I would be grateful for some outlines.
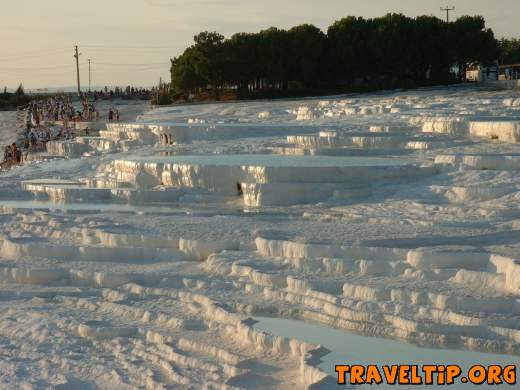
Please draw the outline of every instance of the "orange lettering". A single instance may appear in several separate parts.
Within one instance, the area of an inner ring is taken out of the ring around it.
[[[486,370],[484,366],[480,365],[476,365],[476,366],[471,367],[468,373],[468,377],[471,382],[471,383],[479,385],[484,383],[486,380]]]
[[[516,384],[516,366],[512,365],[505,367],[503,373],[504,382],[510,385],[512,385]]]
[[[437,384],[440,385],[444,385],[446,384],[446,380],[445,369],[447,367],[440,365],[442,366],[438,366],[438,371],[437,369],[438,375]]]
[[[419,375],[419,368],[417,365],[413,365],[412,367],[411,365],[411,379],[410,384],[415,385],[421,385],[422,383],[422,379]]]
[[[447,365],[446,378],[446,383],[447,385],[451,385],[455,383],[455,379],[459,377],[461,375],[462,371],[461,367],[460,367],[456,365],[449,365],[448,367]]]
[[[410,384],[409,376],[410,366],[408,365],[404,365],[399,367],[399,384],[401,385],[405,385]]]
[[[378,367],[374,365],[370,365],[367,370],[365,382],[369,384],[380,384],[384,381],[383,380],[379,371]]]
[[[338,385],[345,385],[346,383],[346,373],[349,372],[350,368],[349,366],[343,365],[336,365],[335,369],[338,375]]]
[[[364,382],[363,375],[365,371],[364,367],[362,366],[356,365],[351,367],[351,371],[350,382],[352,384],[363,384]]]
[[[502,370],[500,366],[496,365],[488,366],[487,383],[490,385],[502,384],[502,382],[501,378]]]
[[[398,372],[398,366],[393,365],[389,366],[385,365],[384,367],[383,365],[383,370],[385,377],[387,383],[391,385],[395,385],[396,383],[397,376]]]
[[[433,365],[426,365],[422,367],[422,371],[423,371],[426,377],[425,378],[425,384],[428,385],[434,385],[433,374],[437,372],[437,366]]]

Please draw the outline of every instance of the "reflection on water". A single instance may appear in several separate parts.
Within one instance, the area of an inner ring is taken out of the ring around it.
[[[359,157],[347,156],[343,157],[325,156],[290,156],[270,154],[228,155],[216,155],[202,155],[190,156],[186,155],[170,156],[141,157],[131,158],[131,161],[141,162],[170,163],[193,165],[239,166],[244,165],[278,167],[338,167],[361,166],[390,166],[410,164],[410,160],[399,158],[369,157]]]
[[[179,209],[177,208],[165,206],[150,206],[110,203],[56,203],[48,201],[26,201],[2,200],[1,206],[8,208],[59,211],[97,212],[101,211],[105,212],[128,213],[161,213],[159,214],[169,213],[174,214],[179,213]]]
[[[351,364],[376,364],[380,366],[384,364],[414,364],[418,365],[435,364],[457,364],[466,369],[476,364],[488,365],[495,364],[503,365],[520,364],[520,357],[516,356],[498,355],[469,351],[422,348],[398,341],[362,336],[344,331],[329,328],[322,325],[311,324],[300,321],[271,318],[255,317],[258,322],[254,327],[278,336],[290,337],[313,344],[319,344],[331,351],[328,355],[324,356],[320,368],[329,373],[335,377],[335,364]],[[484,388],[480,386],[459,384],[451,386],[425,386],[425,388],[433,388],[438,387],[454,389]],[[395,389],[396,386],[382,386],[374,386],[379,389]],[[516,386],[492,386],[497,388],[512,389]],[[405,386],[397,386],[401,389],[408,388]],[[416,386],[411,388],[421,388]],[[367,388],[371,386],[362,386]]]
[[[181,205],[174,202],[167,204],[163,203],[151,204],[133,204],[106,202],[90,203],[91,202],[73,203],[57,203],[50,201],[20,200],[5,200],[1,199],[0,207],[28,210],[55,211],[83,214],[104,212],[108,213],[140,214],[155,215],[189,215],[201,217],[224,216],[270,216],[279,216],[278,212],[274,211],[255,209],[243,209],[242,205],[224,204],[213,204],[207,201],[205,205],[185,203]]]

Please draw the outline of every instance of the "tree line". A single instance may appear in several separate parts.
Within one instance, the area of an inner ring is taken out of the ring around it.
[[[501,47],[482,16],[464,16],[451,23],[447,23],[434,16],[422,16],[411,18],[401,14],[389,14],[377,18],[347,17],[335,22],[324,32],[315,26],[306,23],[287,30],[274,27],[255,33],[237,33],[227,39],[217,32],[202,32],[194,37],[194,43],[179,56],[171,60],[171,78],[170,91],[177,99],[209,92],[212,98],[217,99],[230,89],[239,98],[294,96],[310,93],[322,93],[357,91],[401,87],[408,88],[454,82],[460,80],[468,63],[472,61],[488,62],[498,59]]]
[[[515,64],[520,64],[520,39],[501,39],[499,42],[500,51],[500,55],[499,59],[501,64],[506,64],[510,65]]]
[[[96,100],[101,99],[113,99],[115,98],[125,100],[139,99],[140,100],[147,100],[151,99],[153,91],[155,90],[155,87],[151,89],[139,88],[128,85],[124,88],[117,86],[113,89],[106,86],[102,89],[98,90],[94,90],[82,93],[84,96],[90,99]]]
[[[21,83],[14,93],[8,92],[6,87],[4,87],[3,93],[0,93],[0,110],[11,110],[24,105],[28,104],[31,99],[29,95],[26,94]]]

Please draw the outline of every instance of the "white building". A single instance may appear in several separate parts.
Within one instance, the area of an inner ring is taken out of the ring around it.
[[[500,80],[520,80],[520,64],[510,64],[508,65],[504,65],[500,66],[499,79]]]
[[[478,63],[469,63],[466,69],[466,81],[471,82],[476,82],[497,81],[499,78],[499,67],[497,63],[490,63],[486,64]]]

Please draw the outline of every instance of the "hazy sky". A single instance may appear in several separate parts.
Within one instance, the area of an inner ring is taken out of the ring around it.
[[[6,85],[11,88],[22,82],[29,88],[54,87],[75,85],[75,68],[73,56],[73,46],[78,43],[82,54],[80,58],[82,86],[88,86],[88,58],[92,59],[92,85],[155,85],[161,76],[169,80],[169,58],[178,54],[191,43],[194,35],[203,30],[215,30],[227,36],[240,31],[255,31],[272,26],[284,28],[303,23],[312,23],[325,30],[334,21],[348,15],[371,17],[383,15],[388,12],[401,12],[410,16],[430,14],[444,17],[439,8],[446,5],[446,1],[430,0],[86,0],[0,0],[0,86]],[[482,14],[498,37],[519,37],[520,0],[447,0],[457,8],[453,16]]]

